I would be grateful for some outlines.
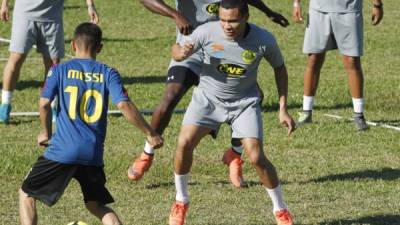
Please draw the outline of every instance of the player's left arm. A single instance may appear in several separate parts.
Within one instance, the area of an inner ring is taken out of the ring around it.
[[[384,13],[383,9],[383,5],[382,0],[373,0],[372,18],[372,24],[374,25],[378,25],[381,21],[383,18]]]
[[[295,122],[288,112],[287,110],[287,106],[288,84],[288,77],[287,70],[285,64],[282,64],[281,66],[274,68],[275,80],[279,98],[279,107],[280,105],[279,115],[280,123],[284,126],[288,128],[288,134],[291,134],[296,128]]]
[[[95,23],[93,24],[97,24],[99,21],[99,17],[96,9],[94,4],[94,0],[86,0],[86,2],[88,9],[88,14],[90,18],[90,22]]]
[[[262,0],[247,0],[247,3],[263,12],[264,14],[274,22],[282,26],[283,27],[287,27],[289,24],[288,20],[282,15],[272,10],[266,5],[264,3]]]
[[[39,111],[41,127],[41,130],[37,138],[37,142],[39,146],[43,147],[47,147],[49,143],[48,143],[50,139],[52,132],[52,125],[51,104],[51,100],[47,98],[43,97],[41,97],[39,101]]]
[[[184,60],[191,56],[192,55],[194,51],[193,50],[194,47],[192,43],[185,43],[181,44],[179,43],[175,43],[172,48],[172,57],[174,60],[179,62]]]

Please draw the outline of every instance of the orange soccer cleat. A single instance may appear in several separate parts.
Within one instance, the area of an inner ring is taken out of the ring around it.
[[[223,163],[227,165],[229,168],[229,174],[230,180],[233,185],[238,188],[245,187],[242,174],[242,166],[243,162],[240,155],[234,152],[232,148],[228,148],[225,152],[222,159]]]
[[[134,180],[136,181],[141,179],[146,171],[151,167],[154,156],[152,155],[147,154],[143,152],[138,159],[135,160],[128,170],[128,177],[130,180]]]
[[[277,224],[278,225],[293,225],[293,221],[292,217],[290,213],[287,209],[281,209],[283,210],[276,211],[274,214]]]
[[[183,202],[177,201],[175,202],[174,202],[171,208],[170,216],[169,217],[169,225],[183,225],[185,221],[185,217],[189,207],[189,203],[184,204]]]

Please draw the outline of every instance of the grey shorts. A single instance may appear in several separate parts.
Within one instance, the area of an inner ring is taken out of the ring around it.
[[[209,128],[216,132],[217,132],[222,123],[227,123],[231,126],[232,132],[232,138],[256,138],[263,142],[263,124],[260,105],[259,106],[260,97],[253,97],[245,98],[233,101],[225,101],[207,93],[199,88],[195,88],[193,92],[193,96],[184,116],[183,125],[197,125]]]
[[[203,61],[203,53],[200,51],[198,51],[185,60],[180,62],[178,62],[172,59],[170,63],[169,68],[176,66],[182,66],[191,69],[195,74],[200,75],[201,71],[202,73]]]
[[[33,21],[26,18],[20,17],[14,17],[13,20],[12,27],[11,42],[9,48],[9,52],[24,53],[28,53],[31,48],[35,45],[37,46],[37,51],[53,59],[60,58],[64,57],[64,36],[63,25],[62,21],[58,22],[43,22]]]
[[[314,53],[322,53],[334,49],[339,49],[339,52],[343,55],[357,57],[361,56],[363,53],[363,19],[362,12],[338,13],[329,13],[321,12],[316,10],[310,9],[307,21],[303,48],[303,52],[307,54]]]

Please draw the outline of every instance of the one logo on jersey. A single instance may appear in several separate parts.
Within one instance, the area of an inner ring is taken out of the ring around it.
[[[209,4],[206,8],[207,12],[213,15],[218,15],[219,7],[219,3],[213,3]]]
[[[248,64],[252,63],[256,57],[256,53],[250,50],[245,50],[244,52],[243,50],[242,57],[243,61]]]
[[[214,57],[219,58],[223,58],[224,54],[224,46],[221,44],[216,43],[212,45],[211,46],[211,55]]]
[[[220,64],[217,68],[219,72],[223,73],[227,75],[229,76],[227,77],[239,77],[245,73],[246,71],[246,69],[238,65],[232,64]]]
[[[53,73],[52,70],[49,70],[47,76],[47,77],[51,77]]]

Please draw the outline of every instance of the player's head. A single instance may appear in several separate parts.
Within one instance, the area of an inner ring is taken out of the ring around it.
[[[227,38],[232,39],[238,38],[243,36],[245,32],[246,28],[247,21],[249,17],[249,10],[246,1],[242,0],[223,0],[220,2],[219,13],[219,17],[221,25]]]
[[[100,52],[102,45],[101,41],[102,39],[102,32],[99,26],[95,24],[87,22],[86,22],[79,24],[75,29],[73,38],[72,43],[74,50],[77,51],[85,52],[92,55],[95,55]]]

